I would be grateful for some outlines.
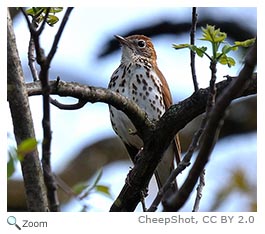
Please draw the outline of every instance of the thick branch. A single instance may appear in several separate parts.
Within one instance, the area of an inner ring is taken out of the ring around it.
[[[10,16],[8,11],[7,26],[7,78],[8,90],[7,95],[11,112],[17,145],[18,145],[24,140],[31,138],[35,138],[34,127],[28,100],[27,93],[23,78],[23,73],[15,41],[15,37]],[[29,211],[48,211],[48,203],[46,195],[46,191],[43,179],[43,177],[37,149],[32,152],[28,153],[21,162],[22,170],[27,198],[27,203]]]
[[[50,95],[58,95],[62,97],[72,97],[89,103],[103,102],[109,104],[126,113],[135,125],[138,130],[147,126],[150,128],[154,126],[150,120],[147,117],[144,111],[140,108],[132,101],[121,95],[108,89],[84,85],[75,82],[55,81],[49,81],[50,91]],[[206,102],[209,89],[205,88],[206,89],[201,89],[197,92],[192,94],[191,96],[177,104],[171,106],[167,113],[163,117],[163,122],[167,122],[167,119],[172,119],[173,123],[176,127],[177,131],[181,129],[193,119],[205,111]],[[249,80],[249,82],[245,89],[237,98],[250,95],[257,93],[257,75],[255,73]],[[29,83],[26,84],[28,96],[34,96],[42,94],[40,81]],[[216,88],[217,96],[234,80],[238,77],[228,77],[227,79],[216,84]]]
[[[234,98],[241,94],[250,81],[249,77],[251,76],[256,65],[257,61],[257,48],[255,44],[250,50],[246,58],[245,64],[239,75],[237,79],[233,80],[230,86],[222,93],[217,101],[215,106],[210,114],[210,117],[206,127],[202,144],[199,152],[195,162],[189,173],[187,178],[178,192],[178,193],[173,196],[165,208],[168,211],[176,211],[180,209],[187,200],[197,181],[199,177],[201,172],[207,163],[210,157],[210,155],[215,143],[216,131],[218,131],[218,127],[223,118],[226,109],[230,104]]]
[[[60,39],[70,14],[73,8],[69,8],[67,9],[54,40],[52,47],[47,57],[45,56],[44,51],[41,47],[40,42],[40,35],[43,30],[46,23],[47,18],[51,9],[47,8],[43,22],[38,30],[35,26],[35,21],[30,23],[27,15],[22,8],[22,11],[25,16],[30,30],[31,36],[34,42],[37,59],[41,69],[40,70],[39,77],[41,84],[42,88],[43,104],[43,117],[42,121],[43,129],[42,154],[42,163],[44,175],[44,180],[47,188],[47,192],[51,211],[59,211],[59,202],[57,196],[57,188],[55,180],[52,172],[51,165],[51,151],[50,153],[51,145],[52,133],[51,129],[50,112],[50,98],[49,75],[49,68],[52,60],[54,56]]]
[[[156,131],[149,132],[149,140],[145,147],[144,153],[145,157],[138,157],[142,159],[142,161],[136,164],[129,176],[129,184],[125,184],[123,189],[111,210],[114,211],[133,211],[141,199],[140,192],[145,189],[163,153],[176,133],[177,132],[186,126],[186,124],[205,111],[206,103],[209,91],[208,87],[207,89],[201,89],[190,97],[179,103],[171,107],[158,122]],[[61,81],[50,81],[50,93],[62,96],[70,96],[85,101],[93,103],[96,102],[105,102],[126,113],[140,132],[144,129],[148,129],[150,131],[155,128],[152,124],[146,117],[145,113],[133,102],[124,97],[119,94],[104,88],[98,88],[81,85],[77,83],[68,83]],[[249,81],[248,85],[239,97],[254,94],[256,94],[257,89],[256,76],[253,76]],[[232,81],[237,79],[237,77],[233,78],[229,78],[216,84],[217,97],[229,86]],[[27,84],[29,96],[42,94],[39,82]]]
[[[194,94],[192,98],[187,99],[180,103],[171,107],[158,122],[157,127],[152,133],[149,140],[145,142],[144,149],[141,156],[133,168],[128,175],[127,182],[122,189],[118,197],[112,206],[110,211],[134,211],[141,198],[141,192],[145,189],[149,182],[151,177],[165,150],[169,145],[175,134],[194,118],[204,112],[208,93],[202,95],[199,91],[198,93]],[[197,96],[202,98],[193,98]],[[218,94],[220,94],[220,89]]]
[[[47,8],[44,18],[38,30],[36,26],[34,19],[31,24],[28,18],[28,16],[22,8],[22,11],[27,21],[31,36],[34,43],[36,55],[36,59],[41,69],[40,68],[39,78],[41,82],[42,88],[42,97],[43,103],[42,107],[43,111],[42,125],[43,129],[42,152],[42,165],[44,177],[44,181],[47,189],[47,193],[49,205],[51,211],[58,211],[59,203],[57,197],[57,190],[55,181],[52,173],[50,159],[51,151],[50,153],[52,135],[51,131],[50,114],[50,107],[49,86],[48,82],[49,78],[49,71],[50,61],[48,62],[43,49],[40,43],[40,35],[44,29],[46,22],[48,16],[51,8]]]
[[[56,80],[56,81],[49,81],[50,90],[50,94],[58,95],[65,97],[67,96],[76,98],[83,102],[89,102],[93,103],[100,102],[104,102],[113,106],[127,114],[135,126],[140,136],[147,135],[146,131],[154,126],[152,122],[148,119],[146,113],[140,108],[132,101],[125,97],[113,91],[103,88],[99,88],[90,86],[82,85],[78,83],[74,82],[67,82],[61,81]],[[41,95],[41,87],[40,82],[35,82],[27,84],[28,94],[29,96],[36,95]]]

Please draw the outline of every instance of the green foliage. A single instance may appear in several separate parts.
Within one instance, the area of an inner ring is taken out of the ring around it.
[[[28,138],[20,143],[17,148],[11,148],[8,153],[9,158],[7,164],[7,178],[10,178],[13,174],[15,171],[15,166],[18,161],[22,161],[24,158],[26,154],[30,153],[36,149],[38,143],[35,138]]]
[[[15,166],[18,160],[16,152],[13,148],[12,150],[9,150],[8,154],[9,158],[7,164],[7,178],[10,178],[13,174],[15,171]]]
[[[26,154],[33,152],[36,149],[38,142],[35,138],[29,138],[25,140],[20,143],[17,148],[17,152],[18,158],[19,160],[23,160]]]
[[[97,175],[94,182],[90,185],[86,183],[88,182],[81,182],[77,184],[73,187],[73,191],[76,195],[80,195],[79,198],[82,199],[83,199],[89,195],[93,192],[99,192],[105,195],[106,195],[111,198],[111,193],[110,195],[109,187],[107,186],[98,184],[100,179],[101,179],[102,175],[102,170],[100,170]]]
[[[26,13],[31,16],[37,24],[38,26],[45,18],[46,13],[47,15],[48,8],[46,7],[33,7],[28,9],[27,8]],[[60,12],[64,9],[61,7],[51,7],[49,11],[48,16],[46,22],[49,26],[53,26],[55,24],[59,21],[59,19],[55,14]]]
[[[228,53],[232,51],[236,51],[239,47],[248,47],[255,43],[255,38],[249,39],[245,41],[239,42],[240,41],[235,41],[233,45],[231,45],[224,40],[228,37],[226,33],[220,31],[220,29],[215,29],[215,26],[207,25],[206,28],[202,28],[202,38],[199,39],[201,40],[209,42],[210,42],[212,49],[212,55],[210,55],[206,52],[208,48],[204,46],[200,47],[194,46],[196,45],[185,44],[173,45],[173,48],[178,49],[188,48],[196,53],[199,57],[203,57],[205,55],[212,61],[216,63],[221,63],[219,64],[227,65],[230,67],[235,65],[236,64],[235,60],[231,57],[228,56]],[[222,48],[219,47],[222,45]]]
[[[208,42],[217,43],[221,43],[227,38],[227,34],[223,32],[220,32],[220,29],[215,29],[215,26],[207,25],[206,28],[201,27],[203,34],[201,40],[210,41]]]
[[[207,47],[201,46],[203,47],[198,47],[194,45],[186,44],[175,44],[172,46],[176,49],[179,49],[188,48],[196,53],[198,56],[203,57],[204,54],[206,54]]]
[[[257,200],[256,193],[257,189],[255,184],[254,186],[246,175],[245,170],[242,168],[238,167],[233,170],[230,174],[228,179],[226,185],[218,190],[216,195],[211,206],[210,211],[216,211],[225,204],[226,201],[229,200],[230,196],[234,193],[239,193],[244,197],[248,198],[246,204],[249,211],[257,211]]]

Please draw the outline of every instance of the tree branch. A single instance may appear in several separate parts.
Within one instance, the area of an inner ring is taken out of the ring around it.
[[[139,158],[134,167],[129,173],[126,182],[119,195],[111,207],[110,211],[134,211],[139,202],[141,198],[141,192],[145,189],[149,182],[165,150],[169,145],[175,134],[185,126],[189,122],[195,117],[199,114],[203,113],[205,109],[206,101],[200,105],[198,108],[197,104],[199,99],[195,100],[189,99],[191,100],[184,100],[187,104],[182,103],[172,106],[162,117],[158,122],[155,129],[152,132],[149,139],[145,141],[141,156]],[[167,210],[171,209],[171,204],[168,209],[166,206]],[[205,99],[207,99],[208,94],[207,92]],[[188,194],[182,194],[182,196],[187,195]]]
[[[127,114],[135,126],[137,130],[137,134],[141,136],[147,135],[146,131],[154,126],[154,125],[147,117],[146,113],[134,102],[123,96],[115,92],[108,89],[95,87],[91,86],[82,85],[78,83],[74,82],[66,82],[59,80],[49,82],[50,90],[50,94],[58,95],[64,97],[68,96],[73,97],[79,99],[79,102],[89,102],[94,103],[99,102],[103,102],[113,106]],[[28,95],[30,96],[37,95],[41,95],[41,87],[40,82],[27,83]]]
[[[65,26],[67,22],[72,10],[73,10],[73,7],[68,7],[66,11],[66,13],[65,13],[59,28],[57,33],[56,33],[54,41],[51,49],[47,57],[47,65],[50,65],[51,61],[55,54],[57,49],[58,44],[60,39]]]
[[[154,127],[154,125],[147,117],[144,111],[140,108],[132,101],[116,92],[109,90],[109,89],[83,85],[76,82],[67,82],[60,80],[49,81],[50,91],[50,95],[57,95],[63,97],[70,97],[82,100],[83,101],[92,103],[103,102],[113,106],[122,111],[131,119],[137,128],[141,128],[145,126]],[[203,88],[186,99],[170,107],[170,111],[167,115],[171,118],[171,113],[175,114],[178,112],[185,114],[182,118],[179,114],[174,119],[174,123],[180,121],[181,121],[181,129],[193,119],[205,111],[205,109],[209,88]],[[249,79],[249,81],[243,92],[235,98],[237,98],[252,95],[257,93],[257,75],[255,72]],[[42,94],[40,81],[25,84],[26,85],[28,96],[37,96]],[[227,79],[216,84],[217,97],[229,86],[232,81],[237,79],[239,77],[231,77],[227,76]],[[188,107],[188,111],[184,110]]]
[[[255,43],[253,47],[251,47],[245,61],[245,64],[239,75],[237,79],[233,79],[233,81],[229,86],[220,96],[212,110],[211,115],[207,124],[203,138],[203,141],[199,152],[195,162],[188,175],[187,178],[178,192],[178,193],[173,195],[170,200],[165,206],[166,211],[176,211],[180,209],[187,200],[197,181],[203,168],[204,168],[210,157],[211,152],[215,143],[215,139],[218,131],[220,122],[222,119],[226,109],[230,104],[233,99],[244,92],[245,87],[251,82],[250,78],[255,68],[257,61],[257,43]]]
[[[193,210],[191,211],[196,212],[199,210],[199,206],[202,195],[202,190],[205,185],[205,169],[203,169],[200,175],[200,178],[199,183],[196,189],[197,191],[196,196],[195,203],[193,207]]]
[[[190,54],[191,62],[190,62],[192,78],[195,92],[199,90],[199,88],[196,75],[195,62],[195,52],[192,50],[190,50]],[[190,33],[190,44],[193,45],[195,44],[195,37],[197,21],[197,14],[196,7],[193,7],[192,10],[192,25]]]
[[[63,104],[58,101],[55,99],[50,98],[50,100],[51,104],[52,104],[58,108],[64,110],[73,110],[80,109],[85,105],[87,104],[87,101],[79,100],[77,103],[73,104]]]
[[[156,125],[148,120],[145,112],[138,107],[135,103],[117,93],[107,89],[82,85],[73,82],[69,83],[61,81],[49,81],[50,90],[50,94],[62,96],[68,96],[92,103],[99,102],[105,102],[124,112],[131,120],[140,134],[144,134],[143,128],[148,131],[149,139],[145,140],[146,143],[143,152],[144,157],[138,157],[141,159],[136,162],[134,169],[129,174],[129,184],[126,183],[115,203],[114,203],[110,211],[133,211],[141,199],[141,191],[146,188],[153,173],[163,153],[176,133],[183,128],[193,119],[204,112],[206,105],[209,92],[209,88],[200,90],[181,102],[170,107],[168,111],[161,118]],[[242,93],[233,98],[255,94],[257,90],[256,75],[249,78],[249,82]],[[233,78],[229,78],[216,84],[216,92],[217,98],[233,81],[238,79],[237,77]],[[41,94],[41,89],[39,81],[27,84],[28,94],[29,96]]]
[[[7,96],[11,112],[17,145],[18,145],[23,141],[29,138],[35,138],[34,127],[28,100],[26,87],[25,86],[22,68],[18,53],[11,19],[8,10],[7,23],[7,79],[8,89]],[[21,162],[22,171],[27,198],[28,211],[48,211],[48,204],[45,186],[37,149],[27,154]]]
[[[40,35],[43,30],[51,8],[47,8],[44,18],[38,30],[35,24],[34,18],[31,24],[27,15],[23,9],[22,10],[28,24],[32,40],[34,41],[35,49],[37,57],[37,61],[40,66],[39,80],[40,79],[42,89],[43,105],[43,117],[42,122],[43,130],[42,153],[42,163],[44,175],[44,179],[47,189],[48,198],[50,205],[51,211],[59,211],[59,201],[57,195],[57,186],[52,172],[50,160],[51,158],[51,150],[50,152],[52,135],[51,131],[50,110],[50,98],[49,75],[49,70],[51,62],[55,54],[58,44],[67,21],[71,12],[73,8],[68,8],[64,16],[54,40],[53,44],[47,57],[46,57],[43,49],[40,44]]]

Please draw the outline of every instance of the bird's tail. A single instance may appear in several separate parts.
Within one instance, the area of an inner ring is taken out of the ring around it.
[[[159,189],[163,188],[162,187],[166,182],[171,173],[174,168],[174,159],[176,159],[177,164],[180,162],[181,158],[181,153],[179,141],[178,136],[176,136],[175,140],[173,140],[168,148],[165,152],[161,160],[156,169],[155,174],[156,179],[158,186]],[[173,194],[174,193],[178,190],[178,186],[175,178],[174,181],[170,184],[170,188],[166,191],[163,197],[166,198]]]

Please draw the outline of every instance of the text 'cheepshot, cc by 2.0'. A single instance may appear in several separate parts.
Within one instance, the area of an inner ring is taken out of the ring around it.
[[[201,223],[206,224],[230,224],[234,223],[243,224],[250,224],[255,223],[255,217],[251,215],[220,215],[221,216],[215,215],[208,215],[198,216],[198,217],[194,215],[189,216],[175,215],[164,217],[155,217],[147,215],[140,215],[142,216],[138,216],[138,223],[143,224],[161,224],[165,225],[174,224],[197,224]]]

